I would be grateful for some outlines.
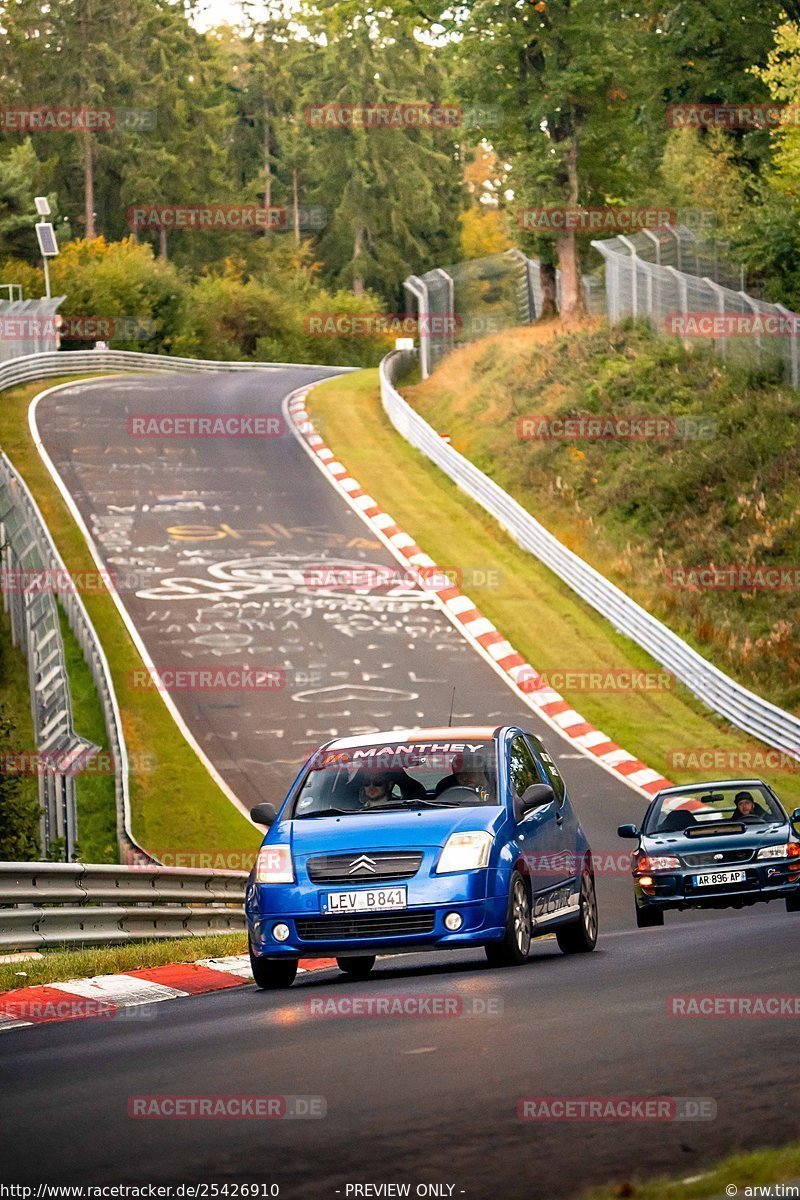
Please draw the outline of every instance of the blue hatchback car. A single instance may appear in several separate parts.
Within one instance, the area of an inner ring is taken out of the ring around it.
[[[269,827],[246,888],[246,910],[253,977],[260,988],[287,987],[295,980],[299,957],[336,957],[340,969],[356,978],[367,978],[378,954],[482,946],[493,965],[524,963],[533,938],[553,931],[564,954],[591,951],[597,941],[597,908],[590,847],[571,805],[562,777],[539,739],[517,727],[474,728],[451,727],[387,732],[330,741],[306,762],[278,812],[267,802],[253,808],[252,819]]]
[[[666,788],[658,792],[648,808],[640,829],[631,823],[618,827],[620,837],[637,839],[638,845],[632,856],[636,918],[639,928],[663,925],[666,909],[742,907],[772,900],[784,900],[788,911],[800,912],[800,839],[794,826],[800,821],[800,807],[789,815],[772,789],[764,781],[751,779],[695,784]]]

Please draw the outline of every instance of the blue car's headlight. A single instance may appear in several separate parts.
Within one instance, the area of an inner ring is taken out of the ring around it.
[[[483,830],[474,832],[454,833],[449,837],[442,850],[435,870],[437,874],[461,872],[485,867],[488,863],[492,840],[491,835]]]
[[[259,851],[255,866],[254,880],[258,884],[270,884],[293,883],[295,879],[290,846],[286,845],[263,846]]]

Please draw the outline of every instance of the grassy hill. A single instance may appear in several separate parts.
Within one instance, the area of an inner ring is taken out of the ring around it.
[[[401,389],[421,414],[462,452],[513,495],[563,541],[732,676],[782,707],[798,712],[800,702],[800,395],[766,375],[726,367],[710,351],[687,353],[677,342],[654,339],[648,329],[633,325],[610,330],[597,324],[569,332],[554,322],[501,334],[453,353],[428,380]],[[664,440],[526,440],[519,436],[521,418],[567,418],[583,414],[615,418],[652,413],[677,424]],[[706,590],[675,585],[681,577],[691,582],[690,569],[710,567],[797,567],[797,578],[781,590],[753,587]]]

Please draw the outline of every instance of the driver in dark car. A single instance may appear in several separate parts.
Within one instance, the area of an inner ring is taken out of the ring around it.
[[[756,805],[751,793],[745,791],[741,791],[736,794],[734,801],[735,806],[734,817],[748,823],[759,822],[763,822],[764,816],[760,808]]]
[[[452,774],[441,779],[434,790],[436,798],[448,789],[455,787],[465,787],[475,791],[479,796],[482,802],[489,802],[491,798],[490,784],[486,774],[486,765],[484,756],[478,753],[456,753],[451,761]]]

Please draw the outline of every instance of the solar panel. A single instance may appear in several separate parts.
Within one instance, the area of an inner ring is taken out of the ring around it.
[[[43,257],[53,257],[59,255],[59,250],[53,228],[52,224],[48,222],[40,222],[35,225],[35,228],[40,251]]]

